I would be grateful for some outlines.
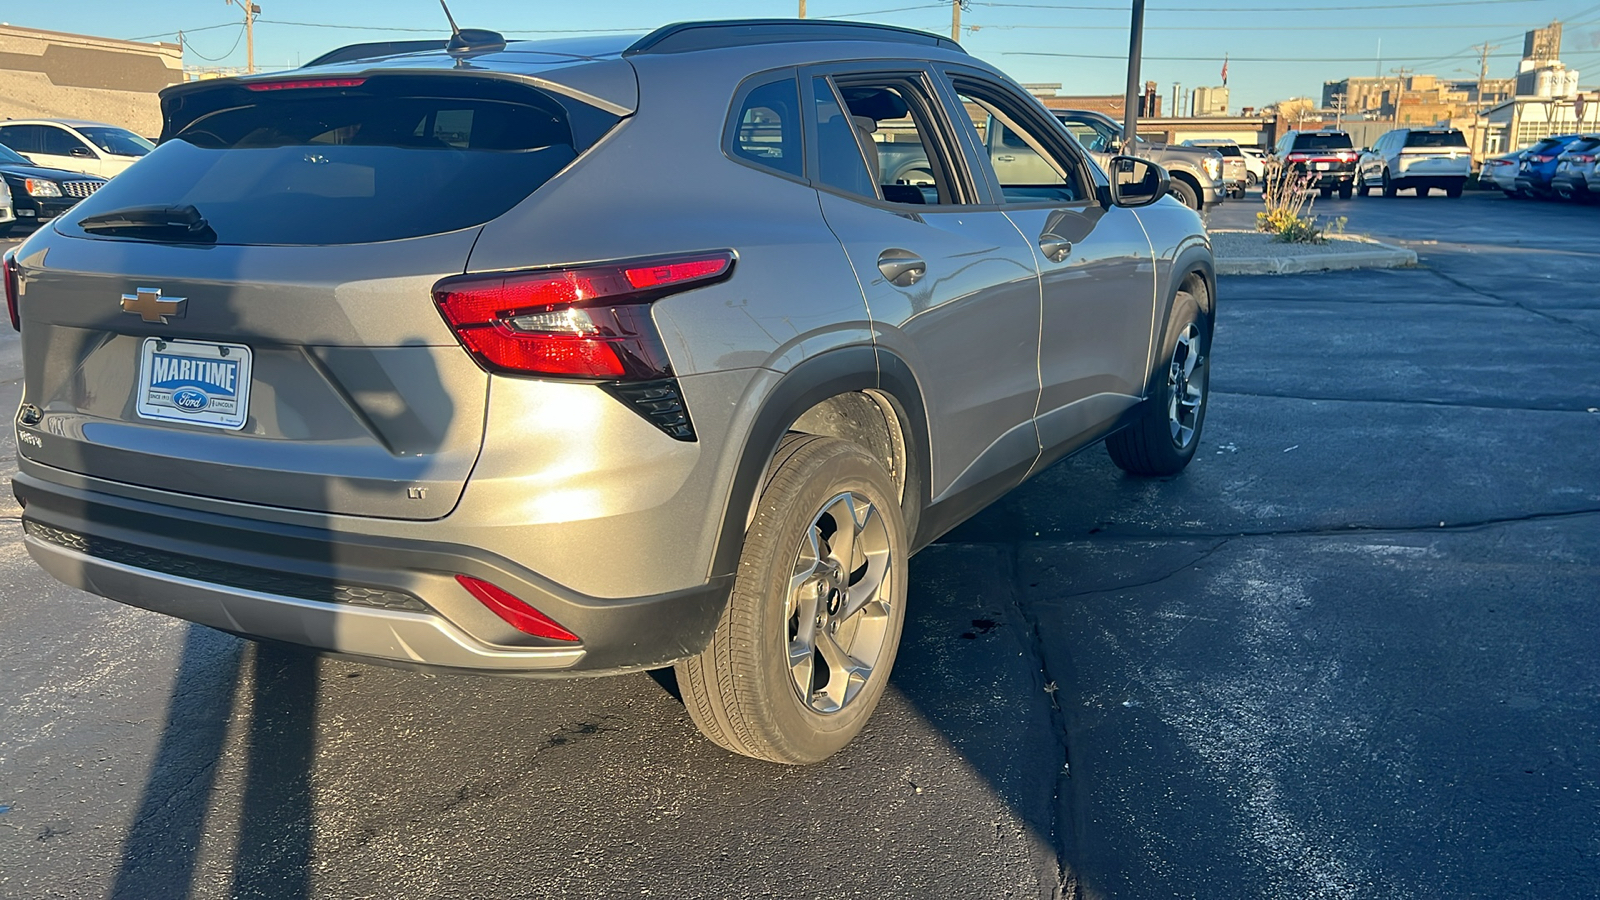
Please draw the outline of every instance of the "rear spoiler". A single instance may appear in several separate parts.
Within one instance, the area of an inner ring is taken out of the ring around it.
[[[436,40],[383,41],[353,44],[331,50],[305,64],[301,68],[306,68],[337,63],[378,58],[417,52],[445,50],[448,41],[442,39]]]

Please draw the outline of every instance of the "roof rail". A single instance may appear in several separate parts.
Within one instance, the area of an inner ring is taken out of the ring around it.
[[[917,44],[962,53],[966,52],[956,41],[933,34],[889,25],[802,19],[751,19],[675,23],[660,28],[641,38],[624,51],[623,56],[676,53],[766,44],[812,41],[872,41]]]
[[[359,43],[345,46],[329,51],[304,64],[303,68],[424,51],[445,49],[447,44],[445,38],[434,40],[418,40],[390,41]]]

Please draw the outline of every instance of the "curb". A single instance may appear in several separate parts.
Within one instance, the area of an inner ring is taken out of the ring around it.
[[[1352,252],[1303,256],[1272,256],[1221,258],[1215,259],[1215,274],[1220,275],[1274,275],[1369,268],[1394,268],[1415,266],[1419,259],[1414,251],[1374,241],[1363,240],[1364,249]]]

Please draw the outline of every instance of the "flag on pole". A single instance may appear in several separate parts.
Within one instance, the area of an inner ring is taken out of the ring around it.
[[[1226,54],[1221,71],[1221,79],[1223,87],[1227,85],[1228,75],[1228,58]]]

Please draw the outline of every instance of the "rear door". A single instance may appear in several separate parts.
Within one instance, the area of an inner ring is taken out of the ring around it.
[[[874,70],[858,68],[811,71],[804,80],[809,91],[811,164],[825,218],[847,252],[865,294],[879,344],[910,364],[923,391],[932,439],[931,494],[936,503],[958,495],[986,500],[1018,484],[1035,459],[1040,448],[1032,421],[1039,397],[1038,360],[1040,288],[1032,251],[1003,211],[990,204],[963,164],[952,127],[932,89],[928,71],[915,67]],[[930,185],[884,184],[882,173],[889,145],[920,145],[932,169]]]
[[[22,260],[26,396],[40,441],[23,445],[24,456],[42,466],[168,491],[302,510],[404,518],[441,517],[455,505],[480,448],[488,377],[466,355],[435,309],[430,290],[440,278],[462,272],[480,226],[530,194],[574,157],[576,150],[563,105],[546,94],[517,84],[469,78],[384,75],[350,85],[255,91],[227,84],[183,94],[162,146],[64,216],[48,240],[32,242]],[[150,205],[191,210],[198,228],[141,221],[136,211]]]

